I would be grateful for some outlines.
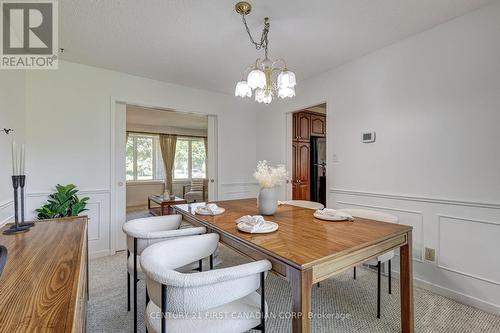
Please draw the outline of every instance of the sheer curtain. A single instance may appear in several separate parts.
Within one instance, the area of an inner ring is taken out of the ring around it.
[[[204,141],[205,155],[205,159],[206,173],[206,177],[208,180],[208,138],[206,137],[204,137]]]
[[[173,191],[172,186],[173,172],[175,160],[175,156],[177,139],[177,135],[161,134],[159,140],[161,151],[165,172],[165,190],[168,190],[171,195]]]

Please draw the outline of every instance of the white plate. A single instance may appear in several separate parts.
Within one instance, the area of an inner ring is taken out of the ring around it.
[[[221,207],[219,207],[217,211],[214,213],[211,212],[207,210],[201,209],[199,208],[201,207],[197,207],[195,210],[195,213],[199,215],[201,215],[214,216],[223,214],[225,211],[225,209]]]
[[[328,221],[346,221],[350,220],[349,217],[338,215],[333,215],[319,214],[315,212],[313,215],[315,218]]]
[[[253,232],[248,228],[246,227],[244,223],[238,223],[237,226],[238,230],[248,233],[255,233],[259,234],[270,233],[275,231],[278,230],[279,226],[277,223],[269,221],[265,221],[264,225],[260,230]]]

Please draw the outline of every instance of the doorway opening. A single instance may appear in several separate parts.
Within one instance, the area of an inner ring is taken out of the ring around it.
[[[291,163],[292,169],[292,200],[307,200],[321,203],[326,206],[326,140],[326,104],[322,104],[292,113],[292,143],[292,159]]]
[[[114,125],[114,219],[114,252],[126,249],[126,238],[121,229],[123,224],[130,219],[159,215],[166,215],[172,212],[171,205],[217,200],[218,189],[217,180],[217,116],[213,115],[190,113],[116,102]]]

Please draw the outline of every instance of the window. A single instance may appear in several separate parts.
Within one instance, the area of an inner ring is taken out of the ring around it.
[[[177,140],[174,170],[174,179],[178,180],[193,179],[201,179],[206,178],[206,156],[204,138],[178,138]]]
[[[164,180],[164,170],[159,143],[158,136],[137,134],[130,133],[127,141],[126,150],[126,181]]]
[[[164,168],[159,141],[159,136],[134,133],[129,133],[126,148],[126,181],[144,181],[165,180]],[[206,160],[204,138],[182,137],[178,137],[176,145],[176,151],[173,176],[174,180],[179,180],[202,179],[206,178]]]

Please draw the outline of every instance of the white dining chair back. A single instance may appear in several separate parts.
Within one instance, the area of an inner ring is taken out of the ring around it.
[[[369,265],[377,267],[377,317],[380,318],[381,299],[380,295],[381,283],[381,266],[383,263],[387,263],[388,282],[388,293],[391,294],[392,290],[391,261],[395,254],[394,250],[391,250],[367,261],[365,263]],[[399,223],[399,219],[395,216],[384,212],[362,209],[341,209],[338,211],[350,214],[351,216],[356,217],[368,219],[377,221],[391,223]],[[354,279],[356,279],[356,267],[354,267]]]
[[[339,209],[338,211],[347,213],[351,215],[351,216],[363,218],[378,221],[390,223],[398,223],[399,221],[397,217],[393,215],[383,212],[371,210],[361,209]]]
[[[134,331],[137,331],[137,281],[146,279],[140,264],[140,256],[147,247],[162,241],[189,236],[202,234],[206,232],[206,228],[202,227],[185,228],[181,229],[182,215],[166,215],[164,216],[149,217],[136,219],[124,223],[122,228],[127,237],[127,310],[130,311],[131,307],[131,298],[130,289],[131,279],[133,284]],[[182,269],[191,270],[197,267],[202,270],[202,261],[195,263],[189,263]],[[146,304],[148,301],[149,296],[146,292]],[[212,256],[209,261],[213,262]],[[169,255],[175,254],[175,251]]]
[[[324,209],[324,205],[320,203],[311,201],[303,200],[289,200],[282,202],[285,204],[300,207],[305,208],[318,210],[319,209]]]
[[[264,298],[255,292],[261,287],[265,277],[265,273],[271,269],[271,263],[266,260],[262,260],[232,267],[188,274],[179,272],[174,269],[189,262],[199,260],[213,254],[216,250],[219,239],[218,234],[205,234],[166,241],[152,245],[145,250],[141,257],[141,264],[146,275],[146,285],[151,300],[147,307],[145,320],[149,332],[161,332],[163,327],[168,332],[205,332],[230,333],[245,332],[262,324],[260,316],[265,310]],[[210,317],[210,313],[238,314],[239,318],[230,317],[215,319]],[[177,256],[165,256],[164,253],[170,253],[176,251]],[[162,315],[154,315],[155,311],[160,311]],[[166,317],[162,325],[161,319]],[[260,306],[264,304],[264,311]]]

